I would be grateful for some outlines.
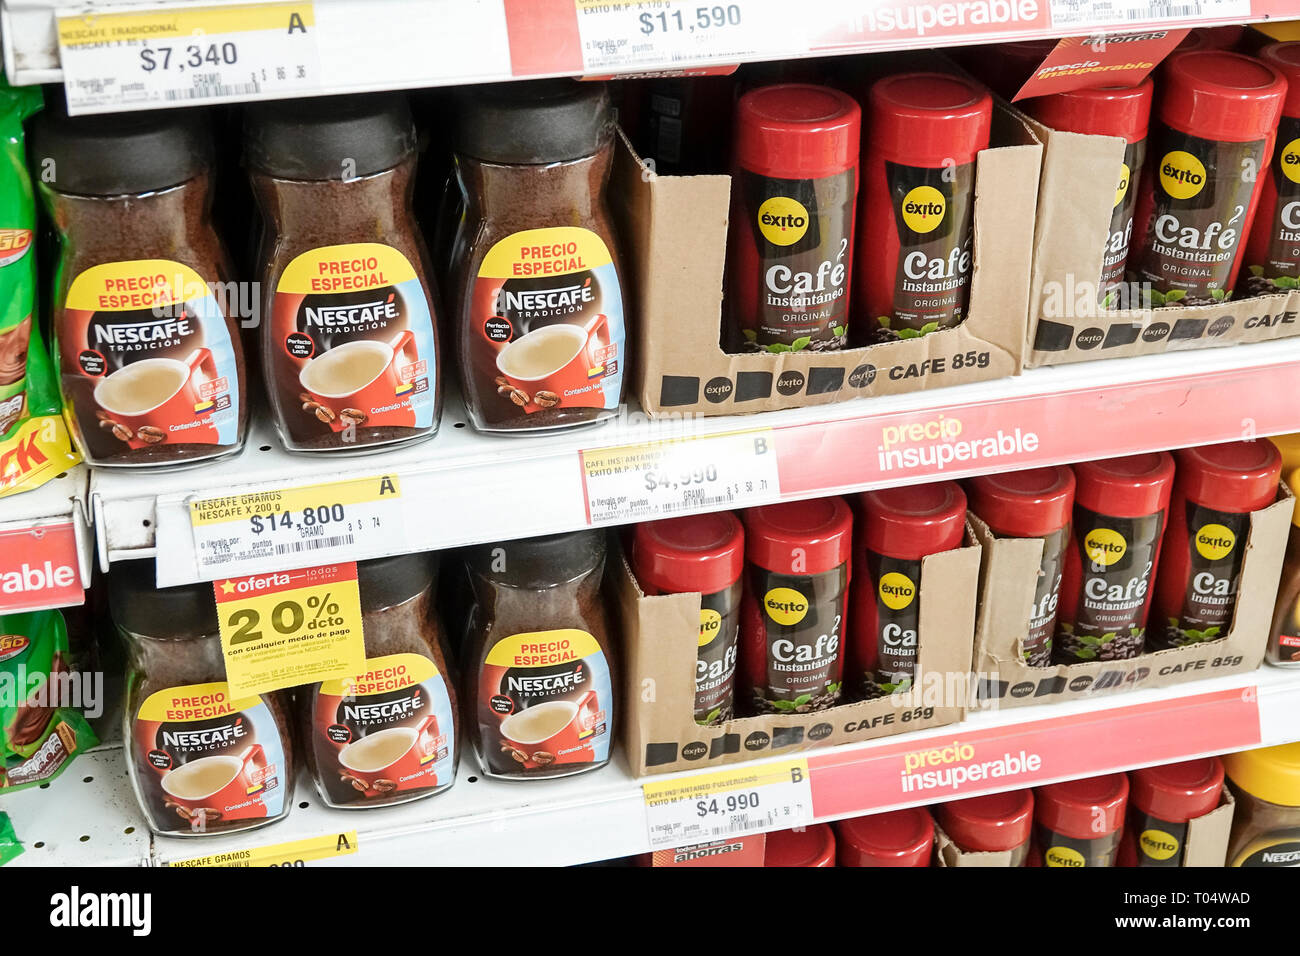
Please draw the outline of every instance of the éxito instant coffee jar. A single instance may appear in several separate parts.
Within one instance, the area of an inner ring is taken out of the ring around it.
[[[740,97],[736,110],[727,297],[731,344],[773,352],[836,349],[843,347],[847,339],[858,170],[861,112],[855,100],[833,88],[807,84],[782,84],[754,89]]]
[[[1286,80],[1287,92],[1277,127],[1274,152],[1264,177],[1259,203],[1246,247],[1245,261],[1248,270],[1239,277],[1236,287],[1247,296],[1287,291],[1300,286],[1300,41],[1267,45],[1258,54],[1259,59],[1279,72]]]
[[[1066,552],[1057,613],[1057,632],[1053,642],[1053,662],[1059,664],[1126,659],[1138,656],[1143,650],[1150,603],[1174,475],[1174,459],[1166,452],[1158,452],[1075,464],[1076,487],[1071,542]]]
[[[820,823],[798,829],[772,831],[766,834],[764,852],[764,867],[798,868],[812,867],[817,868],[836,866],[836,840],[831,825]]]
[[[1124,857],[1132,856],[1132,865],[1143,867],[1182,867],[1186,848],[1189,821],[1208,814],[1219,806],[1224,780],[1224,768],[1218,757],[1210,757],[1133,771],[1130,778],[1129,825],[1131,846],[1125,846]]]
[[[956,482],[944,481],[864,493],[858,498],[861,520],[856,557],[858,575],[853,588],[852,617],[853,679],[867,700],[909,689],[916,674],[919,650],[920,594],[923,583],[922,565],[924,557],[960,547],[964,539],[967,497]]]
[[[412,554],[358,562],[357,573],[366,657],[365,670],[352,676],[297,688],[296,702],[307,764],[323,802],[332,807],[348,809],[395,805],[437,793],[453,785],[459,756],[455,691],[435,607],[436,558],[430,554]]]
[[[845,625],[850,574],[852,514],[843,498],[832,497],[751,508],[743,513],[748,567],[742,600],[740,664],[744,705],[752,713],[803,713],[832,707],[843,697]]]
[[[1034,667],[1050,666],[1052,654],[1052,640],[1056,625],[1063,568],[1070,539],[1071,518],[1076,484],[1074,474],[1068,466],[1055,466],[972,478],[967,483],[971,510],[999,537],[1042,538],[1043,550],[1027,632],[1020,643],[1025,664]]]
[[[1260,439],[1182,449],[1176,453],[1177,471],[1154,599],[1155,624],[1150,630],[1147,643],[1150,650],[1185,646],[1224,637],[1232,624],[1253,512],[1265,507],[1277,499],[1282,457],[1272,443]]]
[[[1086,778],[1037,788],[1035,799],[1035,848],[1042,865],[1049,867],[1106,867],[1115,865],[1117,850],[1121,841],[1129,788],[1128,778],[1122,773]]]
[[[1028,859],[1033,826],[1034,799],[1032,790],[1017,790],[942,803],[936,810],[937,823],[947,837],[964,853],[1009,853],[1008,867],[1025,866]]]
[[[153,561],[132,561],[115,566],[107,581],[112,619],[126,645],[129,659],[124,714],[124,735],[127,763],[135,795],[152,831],[169,836],[191,836],[247,830],[283,818],[291,808],[296,768],[287,692],[235,697],[228,687],[212,584],[156,588]]]
[[[967,316],[967,303],[974,262],[973,233],[976,157],[989,143],[993,99],[987,90],[959,76],[935,73],[916,73],[891,76],[872,85],[864,166],[861,234],[872,239],[859,244],[857,259],[857,316],[868,326],[860,334],[871,342],[913,337],[960,324]]]
[[[259,104],[249,109],[244,153],[264,225],[259,257],[263,315],[261,338],[262,367],[275,424],[286,449],[305,452],[358,452],[431,437],[438,427],[442,405],[436,292],[427,267],[427,249],[411,208],[416,165],[416,133],[406,101],[400,94],[384,93]]]
[[[457,174],[466,205],[453,268],[457,358],[465,404],[473,426],[484,431],[512,433],[576,426],[612,416],[623,398],[628,366],[628,339],[620,251],[606,195],[616,131],[605,85],[556,80],[477,88],[461,102],[453,140]]]
[[[700,591],[701,595],[698,647],[695,674],[694,719],[703,725],[723,722],[733,717],[744,553],[743,526],[733,514],[723,512],[641,523],[635,527],[632,551],[632,567],[644,592],[651,595]]]
[[[1274,134],[1287,83],[1271,66],[1237,53],[1208,50],[1173,54],[1162,67],[1157,117],[1140,186],[1133,257],[1130,268],[1139,282],[1150,283],[1152,305],[1204,305],[1227,299],[1235,286],[1243,237],[1250,230],[1274,142]]]
[[[1153,85],[1148,76],[1134,86],[1079,90],[1033,98],[1025,104],[1026,111],[1053,130],[1073,133],[1119,137],[1125,141],[1125,151],[1118,178],[1110,226],[1103,254],[1102,271],[1098,284],[1098,299],[1104,307],[1138,307],[1139,302],[1128,303],[1117,287],[1123,283],[1133,230],[1139,178],[1144,164]]]
[[[858,817],[839,821],[834,825],[837,851],[837,865],[842,867],[930,867],[934,838],[934,821],[926,808],[911,808],[901,810]]]
[[[53,349],[69,428],[83,460],[95,466],[145,466],[198,462],[236,454],[242,446],[248,411],[244,359],[237,322],[229,313],[232,274],[226,253],[212,226],[210,184],[212,160],[206,113],[182,110],[71,118],[46,110],[32,121],[31,148],[34,161],[53,175],[37,184],[60,240],[52,298]]]

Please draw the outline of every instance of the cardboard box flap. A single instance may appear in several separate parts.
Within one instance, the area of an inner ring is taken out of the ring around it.
[[[1189,821],[1188,825],[1182,866],[1187,867],[1210,867],[1221,868],[1225,866],[1235,807],[1235,801],[1230,791],[1225,786],[1220,799],[1220,805],[1210,813]]]

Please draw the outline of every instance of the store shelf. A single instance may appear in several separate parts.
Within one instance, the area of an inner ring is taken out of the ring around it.
[[[84,466],[78,466],[35,489],[0,498],[0,613],[81,604],[84,589],[90,585],[93,544],[89,527],[87,499],[89,472]]]
[[[205,839],[149,838],[130,793],[121,750],[113,747],[85,757],[47,790],[26,791],[4,798],[3,807],[28,850],[12,865],[169,863],[356,830],[358,853],[330,861],[334,865],[564,865],[638,854],[650,848],[641,784],[618,759],[602,771],[556,780],[514,784],[477,778],[472,757],[463,758],[456,786],[435,798],[384,810],[342,811],[324,809],[306,778],[299,778],[291,815],[276,825],[241,835]],[[815,819],[821,821],[1203,756],[1300,739],[1300,671],[1265,668],[1255,673],[1067,703],[973,714],[962,724],[807,754]],[[1036,770],[922,794],[902,792],[906,754],[970,744],[974,756],[945,766],[967,766],[1009,754],[1037,755]]]
[[[712,14],[715,5],[682,0],[646,5],[585,0],[315,0],[302,6],[313,10],[311,72],[289,95],[417,87],[549,75],[601,75],[640,71],[684,70],[745,61],[1085,34],[1107,30],[1141,30],[1256,21],[1285,13],[1286,0],[1197,0],[1176,4],[1153,0],[1004,0],[955,3],[948,0],[901,0],[887,5],[838,0],[737,0],[721,6],[723,17]],[[199,3],[92,0],[3,0],[0,10],[6,68],[12,81],[22,84],[57,82],[64,80],[54,12],[82,12],[86,23],[116,11],[254,5],[245,0],[203,0]],[[229,79],[246,78],[245,65],[272,66],[278,49],[274,43],[258,49],[271,59],[242,60]],[[134,46],[116,74],[117,81],[141,80]],[[286,93],[263,89],[225,98],[248,99]],[[160,105],[196,102],[189,97]],[[138,101],[114,108],[141,108]],[[276,42],[289,42],[282,28]]]
[[[718,436],[759,428],[774,448],[779,474],[764,496],[716,496],[698,510],[716,510],[766,499],[793,499],[1300,430],[1300,405],[1287,399],[1300,385],[1300,338],[1226,348],[1035,369],[1011,379],[750,416],[650,420],[634,410],[596,428],[521,439],[479,434],[467,426],[458,398],[450,395],[437,438],[405,449],[366,457],[326,458],[286,454],[268,427],[257,426],[241,456],[209,466],[157,475],[99,469],[91,480],[91,496],[101,563],[159,555],[160,583],[173,584],[216,578],[225,571],[201,571],[196,561],[188,503],[194,499],[386,475],[401,477],[401,519],[399,532],[356,544],[321,560],[359,559],[575,529],[590,523],[581,452],[673,440],[680,468],[724,467],[736,444]],[[605,523],[624,523],[655,516],[632,496]],[[281,570],[285,557],[241,573]],[[626,475],[630,493],[644,484],[640,473]],[[980,454],[962,461],[958,453],[977,444]],[[903,453],[926,459],[899,461]]]

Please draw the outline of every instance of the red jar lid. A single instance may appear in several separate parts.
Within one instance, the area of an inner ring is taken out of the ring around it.
[[[1265,507],[1277,499],[1282,464],[1281,455],[1270,441],[1258,440],[1253,442],[1241,441],[1183,449],[1177,452],[1177,481],[1180,492],[1193,502],[1220,511],[1235,513],[1251,512]]]
[[[1076,484],[1074,474],[1068,466],[1053,466],[972,478],[967,482],[971,511],[988,524],[995,534],[1011,537],[1040,537],[1053,533],[1068,524],[1071,518]]]
[[[698,592],[712,594],[729,588],[741,576],[744,559],[744,528],[733,514],[720,512],[643,523],[636,526],[632,551],[633,566],[638,579],[655,593]]]
[[[912,73],[892,76],[878,81],[871,87],[870,148],[909,166],[935,168],[954,163],[960,165],[973,162],[978,152],[988,147],[992,112],[992,98],[987,90],[959,76],[940,73]]]
[[[927,555],[957,548],[962,544],[966,511],[966,497],[960,486],[951,480],[862,493],[859,498],[864,520],[862,539],[867,549],[879,554],[902,559],[919,559]]]
[[[1300,41],[1271,43],[1257,53],[1259,59],[1276,69],[1287,81],[1287,93],[1283,108],[1284,116],[1300,116]]]
[[[855,167],[858,161],[861,132],[861,110],[856,101],[841,91],[828,87],[809,84],[780,84],[752,90],[742,95],[737,104],[735,131],[735,159],[738,166],[764,176],[791,179],[827,177]]]
[[[849,561],[852,544],[852,513],[842,497],[829,497],[757,507],[746,510],[743,515],[746,531],[746,556],[750,562],[769,571],[784,574],[816,574],[832,570]],[[799,568],[794,566],[798,558]]]
[[[1131,144],[1146,138],[1152,99],[1153,83],[1149,76],[1134,86],[1079,90],[1033,98],[1023,105],[1028,113],[1053,130],[1084,134],[1119,136]]]
[[[1236,47],[1244,35],[1246,29],[1244,25],[1229,25],[1216,27],[1192,29],[1175,49],[1175,53],[1191,50],[1227,50]]]
[[[1078,463],[1073,466],[1076,478],[1075,503],[1095,512],[1115,517],[1142,517],[1164,509],[1168,506],[1174,472],[1174,458],[1167,452],[1156,452]]]
[[[1275,130],[1286,91],[1286,81],[1271,66],[1245,55],[1219,50],[1200,50],[1173,54],[1165,63],[1162,73],[1162,94],[1158,116],[1166,125],[1204,139],[1243,142],[1264,139]]]
[[[1224,768],[1217,756],[1133,771],[1131,778],[1131,801],[1138,810],[1155,818],[1171,823],[1183,823],[1209,813],[1218,806],[1224,780]]]
[[[1087,778],[1045,786],[1037,790],[1035,801],[1037,821],[1052,832],[1075,839],[1088,840],[1104,836],[1122,827],[1129,789],[1128,779],[1123,773]]]
[[[911,808],[896,811],[842,820],[835,824],[838,847],[838,864],[847,867],[929,867],[934,835],[933,819],[925,808]]]
[[[939,825],[963,852],[994,852],[1015,850],[1031,839],[1034,803],[1032,790],[1025,789],[948,802],[940,805],[937,812]]]
[[[999,44],[993,47],[980,47],[974,48],[971,58],[978,67],[977,72],[995,87],[1004,98],[1011,99],[1038,69],[1059,43],[1059,39],[1046,39],[1011,42]]]
[[[765,838],[764,867],[835,867],[836,841],[831,826],[823,823],[810,825],[802,830],[783,830],[768,833]]]

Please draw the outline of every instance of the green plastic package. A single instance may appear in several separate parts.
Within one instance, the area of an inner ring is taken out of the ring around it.
[[[23,120],[40,108],[42,101],[39,87],[8,87],[0,77],[0,496],[34,488],[76,464],[79,458],[70,443],[60,412],[61,402],[49,355],[44,346],[35,307],[36,298],[35,203],[24,150]]]
[[[70,662],[68,635],[64,618],[57,609],[0,616],[0,793],[44,783],[58,776],[78,754],[99,743],[82,711],[96,714],[102,707],[103,682],[96,675],[74,671]]]

